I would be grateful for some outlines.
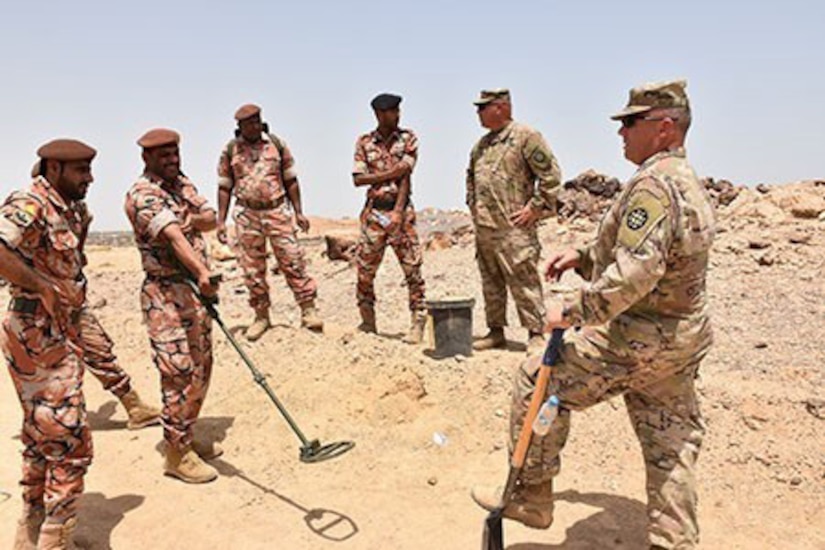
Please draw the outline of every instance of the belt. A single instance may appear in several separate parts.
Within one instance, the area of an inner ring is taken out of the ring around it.
[[[38,309],[41,305],[41,301],[38,299],[32,299],[20,297],[12,298],[9,304],[8,310],[17,313],[32,314],[36,313]]]
[[[242,199],[237,200],[237,205],[254,210],[267,210],[276,208],[283,204],[286,196],[283,195],[277,199],[270,201],[261,201]]]
[[[178,273],[174,273],[176,274],[162,275],[147,274],[146,279],[150,281],[162,282],[177,283],[186,283],[188,279],[185,275]]]

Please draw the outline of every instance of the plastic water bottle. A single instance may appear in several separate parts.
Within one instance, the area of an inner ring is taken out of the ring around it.
[[[560,402],[556,395],[551,395],[541,407],[533,423],[532,428],[533,433],[538,436],[543,436],[547,434],[558,413]]]
[[[375,220],[383,227],[385,228],[389,226],[391,222],[390,218],[378,211],[373,210],[372,215]]]

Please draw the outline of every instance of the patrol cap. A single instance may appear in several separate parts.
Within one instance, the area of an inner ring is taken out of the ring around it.
[[[508,89],[504,88],[497,88],[499,89],[482,90],[478,99],[473,103],[477,106],[485,105],[498,99],[502,99],[509,102],[510,100],[510,93]]]
[[[180,140],[180,135],[174,130],[163,128],[157,128],[148,131],[137,140],[137,144],[144,149],[149,149],[170,144],[178,144]]]
[[[246,119],[260,113],[261,110],[260,107],[254,104],[245,104],[238,108],[234,114],[234,118],[239,121]]]
[[[394,94],[386,93],[381,93],[372,99],[371,106],[374,110],[379,110],[381,111],[394,109],[398,107],[402,100],[402,97]]]
[[[615,120],[661,108],[679,108],[690,109],[689,102],[686,92],[687,81],[683,79],[646,83],[631,89],[629,93],[629,99],[625,108],[609,118]]]
[[[77,140],[71,139],[56,139],[43,144],[37,151],[37,155],[42,159],[49,159],[61,161],[68,161],[91,160],[95,157],[97,151],[93,148]]]

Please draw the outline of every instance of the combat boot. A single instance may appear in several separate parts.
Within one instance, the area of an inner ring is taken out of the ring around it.
[[[377,333],[376,320],[374,308],[371,306],[360,306],[359,310],[362,320],[362,322],[358,325],[357,329],[362,332],[369,333]]]
[[[72,535],[76,528],[77,524],[77,519],[73,517],[61,524],[53,523],[44,523],[40,530],[37,550],[75,550],[76,548],[72,541]]]
[[[427,318],[425,311],[414,311],[411,315],[411,324],[407,335],[403,338],[403,342],[410,344],[420,344],[422,341]]]
[[[517,521],[529,527],[540,529],[546,529],[550,527],[553,521],[553,513],[554,509],[552,487],[552,481],[534,485],[525,485],[517,486],[510,500],[503,510],[503,517]],[[480,506],[488,511],[492,511],[501,507],[503,494],[503,487],[494,488],[490,487],[474,487],[472,491],[472,498]]]
[[[528,337],[526,347],[528,356],[532,356],[542,354],[546,347],[546,341],[542,333],[530,331]]]
[[[246,338],[250,341],[255,341],[261,338],[261,337],[271,326],[271,322],[268,313],[256,315],[255,321],[246,329]]]
[[[178,450],[167,444],[165,451],[165,457],[164,474],[178,479],[187,483],[205,483],[213,481],[218,477],[218,473],[215,468],[205,463],[191,447]]]
[[[38,536],[45,517],[45,511],[39,508],[37,511],[25,514],[18,520],[17,529],[14,541],[13,550],[36,550],[37,546]]]
[[[300,305],[301,309],[301,325],[309,330],[317,332],[323,331],[323,321],[318,314],[313,300]]]
[[[487,335],[473,343],[473,350],[482,351],[497,348],[501,349],[506,347],[506,340],[504,335],[504,331],[502,327],[491,327]]]
[[[130,391],[121,397],[120,400],[126,410],[128,415],[127,428],[131,430],[135,430],[150,426],[160,424],[161,409],[155,407],[151,407],[142,401],[139,395],[134,389],[130,389]]]

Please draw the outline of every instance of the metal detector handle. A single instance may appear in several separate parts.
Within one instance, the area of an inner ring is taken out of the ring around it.
[[[543,356],[542,364],[546,366],[554,366],[557,362],[560,354],[563,341],[564,329],[558,328],[552,330],[551,337]]]

